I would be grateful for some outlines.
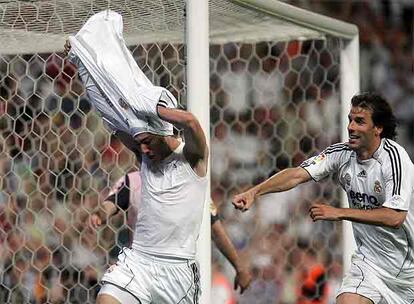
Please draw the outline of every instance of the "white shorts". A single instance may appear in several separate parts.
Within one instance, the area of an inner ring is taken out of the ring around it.
[[[352,293],[360,295],[371,300],[375,304],[410,304],[414,303],[414,287],[400,286],[395,282],[384,280],[381,275],[359,257],[355,255],[353,255],[350,269],[344,278],[340,289],[337,296],[343,293]]]
[[[112,296],[122,303],[131,303],[148,304],[152,303],[161,304],[172,304],[176,303],[185,304],[198,304],[200,293],[200,279],[198,263],[192,260],[151,255],[128,248],[123,248],[123,251],[119,254],[117,263],[109,268],[101,280],[103,286],[99,294],[107,294]]]

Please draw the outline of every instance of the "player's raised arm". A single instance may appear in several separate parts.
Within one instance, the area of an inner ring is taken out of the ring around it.
[[[283,170],[272,176],[263,182],[257,185],[242,193],[235,195],[232,202],[236,209],[243,211],[247,211],[251,206],[257,197],[264,194],[269,193],[286,191],[291,189],[302,183],[309,181],[311,177],[307,171],[301,167],[297,167],[295,168],[290,168]]]
[[[160,118],[174,125],[179,128],[182,128],[184,132],[185,145],[184,150],[184,154],[187,160],[198,175],[205,176],[207,171],[208,149],[204,132],[197,118],[191,113],[186,111],[158,106],[158,113]]]

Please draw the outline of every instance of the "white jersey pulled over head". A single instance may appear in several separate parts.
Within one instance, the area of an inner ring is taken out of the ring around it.
[[[405,221],[398,229],[352,222],[354,235],[357,246],[356,255],[378,272],[382,278],[388,281],[392,281],[404,286],[410,286],[414,284],[414,204],[413,200],[414,178],[414,166],[404,148],[393,141],[388,139],[382,139],[379,147],[371,158],[366,160],[358,160],[355,152],[349,149],[348,144],[333,144],[317,156],[313,157],[302,163],[301,167],[305,169],[316,182],[335,172],[338,174],[338,181],[347,194],[350,208],[367,210],[382,207],[406,211],[408,212]]]
[[[90,101],[110,130],[115,131],[120,130],[134,136],[139,133],[146,132],[165,136],[174,134],[172,124],[159,118],[157,110],[158,106],[173,108],[177,108],[177,102],[174,96],[165,88],[153,85],[138,66],[127,46],[123,37],[123,21],[121,15],[111,10],[105,10],[90,17],[75,36],[69,36],[71,50],[68,55],[69,61],[76,65],[81,79],[86,89]]]

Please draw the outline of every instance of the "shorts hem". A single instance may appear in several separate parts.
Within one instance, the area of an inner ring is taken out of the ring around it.
[[[106,284],[112,285],[113,286],[124,292],[126,292],[136,299],[140,304],[142,303],[138,296],[134,294],[126,288],[122,287],[113,282],[105,280],[102,280],[101,283],[102,286]],[[114,295],[108,294],[112,296]]]
[[[356,291],[342,290],[340,290],[337,294],[335,298],[336,299],[341,295],[345,293],[355,294],[365,298],[371,301],[373,301],[371,302],[375,304],[379,303],[377,302],[373,299],[366,295],[364,295]]]

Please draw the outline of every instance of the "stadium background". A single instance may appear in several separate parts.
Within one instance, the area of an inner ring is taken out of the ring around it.
[[[342,277],[341,225],[337,223],[312,223],[306,214],[309,204],[316,201],[339,205],[339,190],[329,181],[322,184],[309,184],[285,194],[267,196],[249,212],[242,215],[234,211],[228,201],[233,193],[285,167],[295,165],[330,144],[339,141],[339,52],[341,41],[331,36],[325,41],[320,40],[214,45],[210,48],[210,82],[211,104],[212,197],[219,206],[226,228],[242,257],[252,268],[254,279],[251,287],[237,303],[303,303],[298,298],[310,269],[321,265],[327,274],[327,294],[323,303],[333,303],[334,293]],[[0,202],[0,302],[25,303],[66,302],[70,303],[93,302],[98,286],[97,282],[107,264],[113,262],[121,245],[126,243],[127,227],[121,224],[126,215],[121,213],[96,234],[85,228],[85,220],[118,177],[135,166],[133,157],[115,138],[111,138],[99,119],[92,111],[73,67],[62,60],[62,54],[35,54],[16,57],[3,56],[0,60],[0,179],[1,183]],[[294,5],[356,24],[360,30],[361,91],[377,90],[391,101],[400,121],[399,140],[413,156],[414,149],[413,5],[408,1],[359,1],[355,2],[329,1],[291,1]],[[134,56],[149,78],[167,87],[185,104],[184,67],[182,63],[184,48],[178,44],[153,45],[149,44],[130,48]],[[214,251],[213,258],[213,272],[224,274],[231,282],[233,274],[225,259]],[[213,284],[213,303],[218,303],[223,291]]]

